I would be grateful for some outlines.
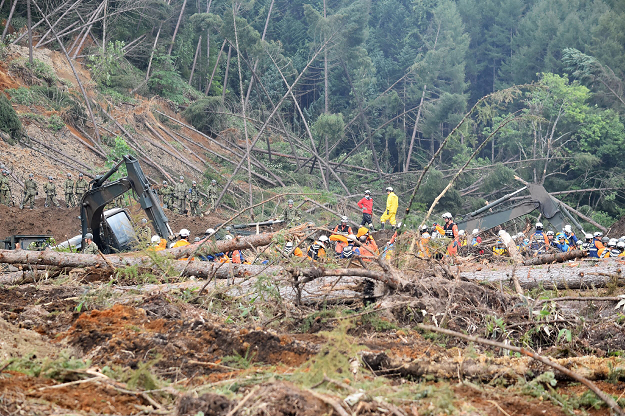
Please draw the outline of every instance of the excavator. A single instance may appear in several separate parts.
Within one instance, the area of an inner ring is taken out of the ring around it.
[[[580,232],[583,237],[585,233],[582,226],[568,211],[560,202],[549,194],[542,185],[527,183],[524,187],[504,196],[481,208],[467,214],[456,222],[459,229],[466,230],[478,229],[484,231],[495,227],[537,210],[557,231],[562,230],[567,223],[572,223]],[[518,197],[516,196],[527,190],[529,195]],[[504,204],[509,201],[509,204]]]
[[[117,198],[130,190],[134,191],[142,208],[159,236],[165,239],[172,239],[174,236],[156,193],[151,187],[141,168],[137,159],[130,155],[125,155],[120,161],[105,174],[97,177],[90,182],[90,188],[83,196],[80,202],[81,211],[80,216],[82,234],[60,244],[60,247],[74,247],[79,248],[85,245],[84,237],[90,231],[93,235],[93,240],[103,254],[128,251],[132,250],[136,244],[137,238],[129,214],[125,209],[117,208],[104,211],[105,206]],[[127,176],[107,183],[108,179],[121,168],[122,164],[126,166]]]

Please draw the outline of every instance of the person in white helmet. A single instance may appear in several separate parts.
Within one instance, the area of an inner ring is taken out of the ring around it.
[[[328,236],[323,235],[313,242],[313,243],[309,248],[307,252],[308,258],[312,260],[317,260],[326,257],[326,253],[325,249],[327,244],[329,241]]]
[[[179,235],[179,240],[171,247],[173,248],[182,247],[190,244],[189,239],[190,233],[191,232],[187,229],[184,228],[180,230]]]
[[[566,239],[571,249],[576,249],[580,244],[580,240],[576,237],[574,231],[573,233],[572,227],[568,224],[566,224],[563,230]]]
[[[148,250],[155,251],[161,251],[165,249],[167,243],[165,239],[161,239],[159,235],[155,235],[151,237],[151,244]]]
[[[540,221],[535,224],[535,233],[530,236],[530,249],[534,255],[540,254],[544,254],[550,245],[549,240],[547,236],[543,231],[543,225]]]
[[[444,233],[446,238],[452,239],[452,241],[449,245],[447,250],[449,255],[454,256],[456,255],[460,243],[459,238],[460,237],[459,233],[458,226],[454,223],[452,214],[446,211],[442,216],[445,222],[443,227]]]
[[[602,232],[595,232],[593,238],[593,239],[589,247],[588,257],[593,258],[599,258],[605,247],[601,241],[603,234]]]
[[[372,218],[373,212],[373,201],[371,197],[371,193],[369,189],[364,192],[364,197],[358,202],[358,206],[362,211],[362,219],[361,226],[367,227],[373,231],[375,231],[373,228],[373,222]]]
[[[397,195],[393,191],[393,187],[390,186],[386,188],[387,195],[387,199],[386,208],[383,214],[380,219],[381,224],[381,228],[384,229],[387,221],[388,220],[394,230],[396,227],[396,215],[398,207],[398,199]]]

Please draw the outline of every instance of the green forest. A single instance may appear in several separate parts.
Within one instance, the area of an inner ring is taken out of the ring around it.
[[[61,50],[41,16],[48,15],[69,52],[79,43],[86,45],[75,58],[84,58],[100,91],[118,100],[128,100],[136,93],[149,97],[157,95],[170,101],[196,128],[210,135],[245,141],[254,148],[255,155],[291,185],[304,185],[347,196],[370,189],[381,195],[385,186],[393,185],[400,196],[401,212],[424,167],[433,162],[413,205],[424,211],[462,166],[467,165],[436,209],[464,213],[523,186],[513,176],[542,185],[572,206],[606,226],[625,214],[625,130],[622,118],[625,114],[625,2],[614,0],[208,0],[31,0],[33,31],[40,46]],[[15,43],[26,47],[27,1],[0,1],[4,45]]]

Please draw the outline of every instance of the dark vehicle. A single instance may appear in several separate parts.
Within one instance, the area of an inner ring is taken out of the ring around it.
[[[90,182],[90,189],[83,196],[81,200],[81,221],[82,235],[77,236],[58,245],[62,247],[72,246],[78,248],[83,247],[84,237],[90,231],[93,235],[93,240],[101,252],[106,254],[117,252],[131,251],[136,244],[137,238],[129,214],[125,209],[119,208],[104,211],[105,206],[123,194],[131,190],[137,195],[137,199],[160,237],[166,239],[172,239],[173,235],[156,193],[151,187],[140,166],[137,159],[129,155],[125,155],[122,160],[104,175],[98,177]],[[107,179],[117,171],[124,162],[129,175],[120,179],[106,183]]]
[[[2,243],[2,248],[6,250],[14,250],[18,248],[21,249],[28,250],[41,251],[52,245],[53,241],[53,237],[50,235],[13,235],[3,240],[0,240]]]

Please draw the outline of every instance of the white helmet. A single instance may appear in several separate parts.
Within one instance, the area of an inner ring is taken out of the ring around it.
[[[321,235],[318,240],[323,243],[325,243],[329,241],[328,237],[324,235]]]
[[[554,232],[550,230],[551,231],[547,231],[547,236],[553,236],[554,234]]]
[[[611,238],[608,243],[608,246],[611,247],[616,247],[618,240],[614,238]]]
[[[284,249],[284,253],[288,255],[289,254],[293,251],[293,243],[291,242],[287,242],[285,245]]]
[[[189,237],[190,233],[191,232],[187,229],[183,228],[184,229],[181,229],[179,233],[181,237]]]
[[[593,235],[589,233],[585,234],[585,239],[588,240],[592,239],[593,237]]]
[[[565,224],[564,231],[567,233],[571,233],[572,231],[572,229],[570,225],[568,223],[566,226]]]
[[[370,195],[371,193],[371,191],[369,190],[365,190],[364,194],[366,195]]]
[[[215,230],[211,228],[210,228],[206,230],[205,233],[207,235],[211,235],[215,233]]]
[[[154,243],[160,243],[160,237],[157,235],[155,235],[151,237],[151,242]]]
[[[443,220],[444,219],[451,219],[452,217],[451,213],[447,212],[442,215]]]
[[[353,234],[349,234],[347,237],[348,240],[352,241],[356,241],[357,239],[356,235]]]
[[[393,187],[390,186],[386,188],[386,191],[393,192]]]
[[[458,234],[461,235],[465,235],[465,230],[459,230]]]
[[[503,236],[506,232],[506,231],[502,229],[503,230],[499,230],[498,234],[499,236]]]
[[[224,236],[224,240],[232,240],[233,238],[233,236],[229,234],[228,234]]]
[[[479,233],[479,229],[475,228],[477,229],[473,229],[472,234],[474,235]]]
[[[603,235],[603,233],[599,231],[594,233],[594,237],[602,237]]]
[[[625,249],[625,241],[618,241],[616,246],[621,249]]]
[[[341,218],[341,222],[343,222],[347,223],[349,219],[348,218],[347,216],[342,216]]]
[[[535,228],[538,230],[542,230],[543,228],[543,224],[541,222],[537,222],[535,225]]]

